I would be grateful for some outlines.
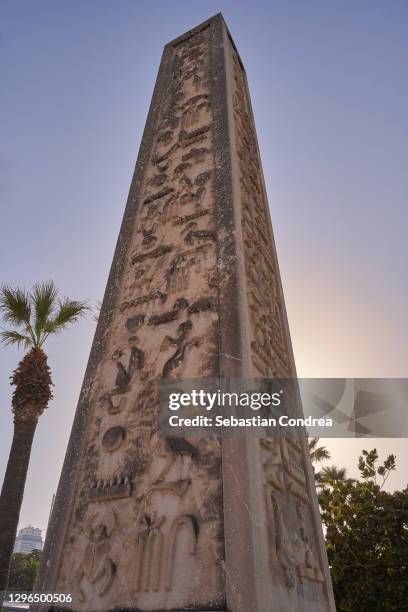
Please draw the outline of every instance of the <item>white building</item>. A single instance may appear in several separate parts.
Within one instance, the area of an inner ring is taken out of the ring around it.
[[[15,553],[30,554],[34,550],[42,550],[43,544],[41,533],[41,529],[33,527],[34,526],[30,525],[28,527],[20,529],[15,541],[14,550]]]

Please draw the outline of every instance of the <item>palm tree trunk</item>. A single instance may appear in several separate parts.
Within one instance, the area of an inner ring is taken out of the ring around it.
[[[14,425],[14,434],[8,462],[0,497],[0,592],[6,590],[8,581],[10,563],[17,529],[29,462],[33,439],[38,419],[16,419]]]

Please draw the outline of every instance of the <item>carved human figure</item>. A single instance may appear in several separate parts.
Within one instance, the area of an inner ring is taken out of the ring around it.
[[[138,340],[137,336],[132,336],[128,339],[130,350],[130,354],[127,367],[123,364],[124,352],[119,349],[114,352],[112,356],[112,360],[116,365],[117,370],[114,388],[102,394],[99,399],[102,404],[105,405],[109,414],[119,414],[124,408],[127,402],[126,392],[128,391],[128,386],[135,370],[141,370],[144,365],[144,352],[138,348]],[[130,332],[144,324],[145,315],[139,314],[129,318],[126,322],[125,326]],[[140,271],[144,274],[144,269]]]
[[[190,267],[188,259],[184,255],[179,255],[170,265],[166,273],[166,291],[170,294],[185,290],[187,290],[190,271]]]
[[[132,336],[128,339],[130,350],[130,354],[128,364],[126,367],[122,360],[124,353],[119,349],[114,352],[112,356],[112,359],[116,365],[117,371],[115,382],[116,389],[123,389],[127,388],[135,371],[143,369],[144,363],[144,353],[138,346],[138,340],[137,336]]]
[[[98,584],[97,594],[101,598],[109,589],[114,579],[116,570],[116,566],[110,555],[111,553],[111,535],[115,528],[117,523],[116,516],[113,509],[106,519],[100,514],[96,513],[91,515],[84,525],[84,532],[88,540],[82,559],[76,573],[75,582],[78,586],[79,592],[79,599],[82,603],[86,601],[86,596],[81,584],[85,578],[91,585]]]
[[[143,268],[139,268],[135,270],[134,280],[130,287],[130,297],[139,297],[144,294],[148,293],[151,288],[153,277],[149,269]]]
[[[190,340],[188,339],[193,326],[191,320],[188,319],[179,325],[177,329],[177,337],[175,338],[167,335],[164,339],[161,346],[161,350],[165,350],[171,346],[175,347],[175,350],[173,354],[165,363],[163,367],[162,374],[163,378],[167,378],[169,376],[173,369],[177,368],[183,361],[185,356],[186,350],[191,346],[198,346],[198,339],[194,338]]]

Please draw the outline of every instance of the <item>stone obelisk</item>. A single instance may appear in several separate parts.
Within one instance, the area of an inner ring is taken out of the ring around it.
[[[304,441],[196,437],[193,443],[171,444],[157,434],[157,384],[160,379],[294,377],[295,371],[260,158],[244,68],[221,14],[217,15],[165,46],[77,411],[49,528],[36,590],[73,594],[69,608],[78,612],[218,610],[233,612],[327,612],[335,610],[311,467]]]

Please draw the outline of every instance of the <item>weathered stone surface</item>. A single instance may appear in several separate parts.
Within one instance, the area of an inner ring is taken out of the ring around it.
[[[156,430],[157,381],[161,379],[217,377],[286,377],[295,373],[271,226],[245,72],[220,14],[165,47],[75,420],[47,538],[37,589],[74,594],[74,611],[229,610],[233,612],[332,611],[334,607],[310,463],[303,443],[274,440],[196,438],[192,441],[159,439]]]

